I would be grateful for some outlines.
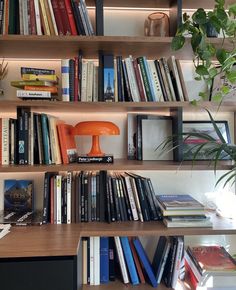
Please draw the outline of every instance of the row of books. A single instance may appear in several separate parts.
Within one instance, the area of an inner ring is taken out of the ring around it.
[[[185,261],[186,273],[188,276],[188,278],[192,285],[192,289],[197,290],[213,289],[222,290],[231,289],[235,289],[236,281],[236,264],[235,260],[226,250],[223,246],[213,245],[204,245],[200,246],[196,246],[192,247],[188,246],[185,252]]]
[[[34,35],[94,35],[94,31],[88,12],[86,5],[85,0],[23,0],[19,1],[13,0],[0,0],[0,34],[6,35],[7,34]]]
[[[25,165],[42,164],[59,164],[63,163],[66,164],[76,161],[77,152],[76,150],[75,139],[72,133],[72,126],[60,121],[56,117],[45,114],[36,113],[31,111],[29,107],[17,107],[17,119],[9,118],[4,118],[0,119],[0,164],[4,165],[15,164]]]
[[[160,237],[151,263],[142,244],[138,237],[131,238],[114,236],[116,237],[97,237],[83,238],[82,243],[82,258],[83,264],[82,273],[82,280],[83,284],[97,285],[106,284],[110,281],[114,281],[119,275],[125,284],[131,283],[133,285],[148,283],[154,287],[158,286],[162,279],[168,287],[176,288],[178,277],[183,279],[184,275],[184,262],[183,255],[184,243],[182,237]]]
[[[27,67],[21,67],[21,80],[17,81],[11,81],[11,86],[17,87],[16,96],[22,99],[55,99],[58,94],[58,89],[57,85],[59,80],[54,70],[50,69],[43,69]]]
[[[45,173],[44,185],[43,220],[44,223],[53,223],[90,222],[98,221],[103,222],[107,222],[139,220],[141,221],[160,220],[161,216],[156,201],[155,193],[150,179],[131,173],[127,173],[121,172],[117,173],[104,171],[82,171],[73,173],[69,172],[62,174],[50,172]]]
[[[198,201],[190,195],[186,194],[180,194],[178,195],[157,195],[157,202],[162,214],[164,218],[163,220],[164,224],[168,227],[212,227],[213,225],[211,221],[209,216],[206,215],[204,205]]]
[[[83,60],[81,50],[76,58],[72,59],[62,59],[62,101],[80,101],[87,102],[94,101],[137,102],[181,101],[188,101],[188,97],[179,60],[176,60],[174,56],[170,56],[168,60],[164,57],[159,60],[147,60],[145,56],[134,58],[130,56],[123,59],[122,56],[115,56],[112,54],[104,54],[101,50],[99,53],[99,61]]]

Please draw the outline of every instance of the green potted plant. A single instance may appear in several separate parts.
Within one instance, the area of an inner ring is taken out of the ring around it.
[[[183,22],[179,27],[175,36],[172,41],[172,50],[180,50],[185,44],[186,40],[191,36],[190,41],[194,56],[193,61],[197,75],[195,80],[203,80],[207,83],[209,90],[212,86],[214,78],[218,75],[226,79],[224,83],[219,89],[216,94],[212,96],[212,100],[221,101],[224,96],[230,92],[230,84],[236,83],[236,69],[233,67],[236,62],[236,46],[235,48],[236,40],[236,3],[228,7],[228,10],[225,10],[225,0],[215,0],[215,8],[211,11],[206,11],[202,8],[197,9],[191,17],[185,13],[183,16]],[[211,40],[213,38],[208,38],[209,30],[222,34],[222,38],[214,44]],[[200,92],[199,94],[203,100],[209,100],[209,92]]]

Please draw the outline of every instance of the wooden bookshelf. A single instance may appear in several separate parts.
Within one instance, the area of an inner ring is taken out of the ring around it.
[[[6,112],[16,112],[16,107],[19,106],[31,107],[33,111],[44,112],[89,112],[93,113],[94,112],[98,113],[111,112],[123,113],[130,112],[158,112],[162,113],[168,112],[173,108],[183,108],[185,112],[203,112],[205,108],[206,108],[212,111],[229,112],[234,112],[235,110],[236,102],[224,102],[221,104],[217,102],[199,102],[197,106],[193,105],[189,102],[114,102],[70,102],[39,100],[22,100],[0,100],[0,108]]]
[[[214,165],[209,163],[209,161],[196,161],[193,166],[192,161],[185,161],[181,163],[176,162],[172,161],[144,161],[121,159],[115,159],[113,163],[89,163],[91,164],[84,163],[77,163],[54,165],[5,165],[0,166],[0,172],[43,172],[66,171],[94,170],[120,170],[124,171],[135,170],[159,170],[163,171],[168,170],[212,170]],[[217,166],[217,170],[230,170],[232,167],[232,161],[219,161]]]
[[[168,228],[160,221],[142,222],[115,222],[110,224],[106,223],[90,222],[92,223],[82,223],[66,225],[48,225],[29,227],[16,226],[11,228],[11,232],[2,239],[0,239],[0,258],[34,257],[51,256],[64,256],[77,255],[79,243],[81,237],[96,236],[159,236],[163,235],[167,236],[182,235],[229,235],[236,234],[236,221],[229,219],[218,217],[215,213],[210,214],[213,224],[213,228]]]
[[[98,51],[102,50],[106,53],[112,53],[115,55],[120,55],[127,56],[131,54],[133,57],[146,56],[149,58],[154,59],[175,54],[176,58],[187,60],[192,59],[193,56],[190,47],[190,41],[187,39],[187,43],[183,49],[176,52],[172,51],[170,46],[172,39],[171,37],[145,37],[140,36],[136,37],[124,36],[49,36],[44,35],[42,36],[29,35],[25,36],[21,35],[0,35],[0,55],[6,58],[28,58],[58,59],[74,57],[78,54],[79,49],[82,49],[84,58],[98,58]],[[217,45],[221,45],[222,40],[218,38],[210,38],[209,42]],[[227,45],[231,46],[232,45],[229,41]]]

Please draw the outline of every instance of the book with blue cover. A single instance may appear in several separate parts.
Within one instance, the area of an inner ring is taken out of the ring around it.
[[[133,257],[129,243],[128,238],[129,237],[120,237],[121,242],[123,251],[125,258],[126,264],[130,275],[131,283],[134,285],[138,285],[139,283],[139,281],[135,265]]]
[[[162,208],[166,210],[172,210],[170,209],[177,210],[201,210],[205,207],[203,205],[191,196],[187,194],[181,194],[177,195],[175,194],[173,195],[159,195],[158,194],[157,199],[161,207]]]
[[[105,284],[109,282],[109,238],[107,237],[100,237],[100,282],[103,284]]]
[[[134,245],[140,260],[144,270],[146,272],[147,276],[148,277],[150,282],[153,287],[157,287],[158,285],[157,281],[155,276],[150,262],[140,241],[138,238],[134,238],[133,241],[133,243]]]

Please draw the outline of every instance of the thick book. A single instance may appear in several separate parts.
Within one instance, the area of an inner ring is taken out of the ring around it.
[[[150,282],[153,287],[157,287],[158,285],[157,281],[152,268],[151,264],[139,239],[138,238],[134,238],[133,241],[133,243],[138,255],[144,270],[145,271]]]
[[[138,275],[136,269],[133,257],[129,243],[128,237],[120,237],[120,239],[122,246],[123,251],[126,263],[128,270],[130,276],[131,282],[133,285],[138,285],[139,283]]]
[[[78,155],[76,161],[77,159],[77,163],[113,163],[113,155],[96,156]]]
[[[73,134],[72,133],[73,126],[68,124],[60,123],[61,124],[57,124],[58,135],[59,139],[60,147],[61,152],[62,160],[64,164],[68,164],[76,161],[77,153],[76,145],[75,142],[75,138]]]
[[[29,74],[32,75],[32,74],[37,75],[55,75],[55,70],[49,69],[38,68],[26,67],[21,67],[21,75]]]
[[[17,90],[16,94],[18,98],[27,99],[51,99],[51,92],[47,91],[40,91],[40,88],[38,88],[38,91],[21,90]]]
[[[122,276],[123,280],[123,281],[125,284],[129,283],[129,280],[127,268],[125,261],[123,250],[121,244],[120,237],[116,236],[114,238],[116,247],[117,255],[119,263]]]
[[[177,221],[172,221],[167,218],[165,218],[164,217],[163,222],[168,228],[185,227],[213,227],[213,223],[208,219],[200,220],[194,219],[196,220],[191,220],[185,219]]]
[[[203,246],[189,247],[188,250],[192,255],[194,259],[194,260],[198,265],[202,271],[202,274],[220,274],[231,273],[236,274],[236,263],[232,256],[228,253],[224,247],[214,245],[216,246]]]
[[[11,86],[19,88],[21,88],[28,85],[31,86],[54,86],[54,83],[50,81],[12,81],[10,82]]]

